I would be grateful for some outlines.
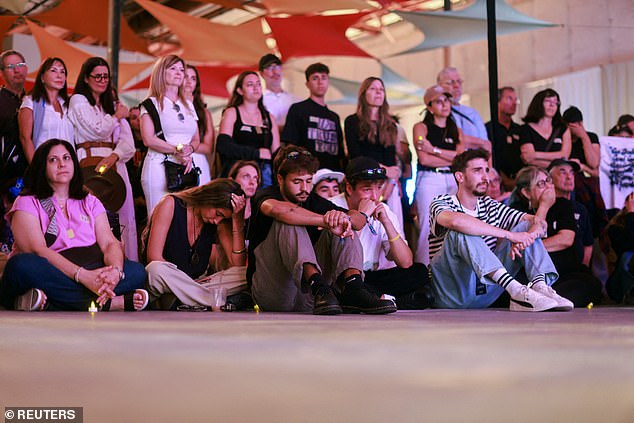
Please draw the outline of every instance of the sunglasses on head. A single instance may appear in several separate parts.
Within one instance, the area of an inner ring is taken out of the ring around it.
[[[384,168],[380,167],[378,168],[370,169],[366,169],[355,173],[355,174],[351,175],[350,179],[366,177],[384,176],[386,175],[386,171]]]
[[[174,103],[173,104],[173,110],[175,110],[177,114],[177,117],[180,122],[184,122],[184,116],[180,111],[180,107],[178,104]]]
[[[308,151],[295,151],[291,152],[286,155],[286,159],[295,160],[297,159],[302,155],[309,157],[313,156],[311,155],[313,154]]]

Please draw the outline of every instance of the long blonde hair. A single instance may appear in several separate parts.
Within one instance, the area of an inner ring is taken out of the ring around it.
[[[186,69],[186,64],[183,59],[178,56],[171,54],[169,54],[158,59],[153,67],[150,79],[150,84],[148,96],[157,98],[159,109],[162,110],[166,89],[165,72],[171,66],[179,62],[182,63],[184,69]],[[184,85],[184,78],[182,83],[178,90],[178,97],[189,111],[189,106],[184,95],[183,89]]]

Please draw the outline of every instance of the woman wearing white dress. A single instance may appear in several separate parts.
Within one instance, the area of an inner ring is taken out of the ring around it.
[[[186,166],[186,171],[192,171],[193,166],[199,164],[193,162],[192,155],[198,148],[200,143],[197,122],[197,117],[193,104],[185,98],[183,91],[185,75],[185,63],[180,57],[173,55],[167,55],[157,60],[152,71],[150,82],[149,96],[158,112],[165,141],[157,136],[153,122],[145,107],[141,107],[141,135],[144,143],[148,148],[141,175],[141,182],[145,196],[149,219],[154,208],[167,192],[167,184],[163,162],[166,159]]]
[[[138,261],[138,244],[132,191],[125,163],[134,155],[135,149],[131,130],[126,120],[128,109],[122,104],[115,101],[114,91],[110,84],[110,71],[108,63],[100,57],[93,57],[86,60],[82,66],[75,86],[74,95],[70,98],[69,117],[74,126],[74,138],[79,160],[89,157],[104,157],[94,168],[110,169],[114,167],[125,183],[126,189],[126,196],[123,206],[117,210],[126,257],[134,261]]]
[[[212,117],[203,100],[201,92],[199,74],[196,68],[191,65],[186,65],[185,76],[185,82],[183,88],[185,98],[193,103],[198,120],[198,128],[200,143],[198,149],[192,155],[195,165],[201,169],[200,180],[200,186],[210,181],[212,176],[210,170],[210,160],[213,160],[215,134]]]
[[[29,95],[24,97],[18,116],[20,131],[20,138],[27,161],[30,163],[36,148],[48,139],[61,139],[73,143],[73,126],[68,117],[67,70],[62,59],[55,57],[45,59],[37,73],[34,85]]]

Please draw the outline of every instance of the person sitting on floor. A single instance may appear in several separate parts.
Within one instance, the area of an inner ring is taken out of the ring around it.
[[[84,189],[83,180],[75,150],[69,142],[51,138],[36,149],[24,180],[24,189],[13,205],[8,215],[15,239],[14,249],[5,269],[0,290],[0,300],[4,307],[30,311],[46,309],[86,311],[94,300],[103,310],[143,310],[148,302],[148,293],[142,288],[147,277],[141,264],[124,259],[122,245],[115,238],[110,228],[104,207],[99,200]]]
[[[166,295],[166,300],[160,298],[166,294],[173,294],[179,302],[187,306],[211,307],[211,288],[232,280],[227,290],[228,295],[238,294],[246,287],[244,275],[246,260],[246,250],[244,238],[244,207],[246,202],[243,191],[238,183],[227,178],[219,178],[209,183],[165,196],[156,207],[149,224],[144,233],[147,254],[148,290],[152,302],[161,299],[157,308],[172,309],[174,305],[173,297]],[[219,243],[229,258],[230,268],[201,279],[209,267],[213,243]]]
[[[552,286],[564,297],[569,299],[578,307],[584,307],[591,302],[598,303],[601,299],[602,283],[593,276],[589,268],[582,263],[582,259],[575,244],[575,234],[579,231],[574,215],[573,206],[571,200],[557,195],[552,182],[552,174],[566,172],[569,179],[574,182],[574,173],[570,163],[575,163],[560,159],[555,161],[551,164],[551,175],[546,170],[533,166],[528,166],[519,171],[516,178],[516,187],[510,201],[510,207],[526,212],[532,212],[535,206],[544,204],[543,198],[548,198],[548,202],[553,204],[548,208],[546,216],[547,230],[547,237],[543,239],[543,245],[550,257],[559,275],[558,279]],[[567,175],[557,175],[560,180]],[[550,201],[553,196],[556,201]],[[562,181],[558,181],[560,187]]]
[[[340,194],[340,185],[344,178],[344,174],[341,172],[333,171],[327,168],[324,168],[317,170],[313,177],[313,191],[322,198],[329,199]]]
[[[609,249],[613,250],[616,261],[616,267],[606,285],[606,290],[611,299],[619,303],[624,303],[630,305],[634,305],[634,191],[626,197],[624,206],[610,221],[602,235],[603,241],[609,243]]]
[[[353,230],[361,229],[365,223],[363,216],[356,211],[348,212],[312,192],[312,178],[318,167],[318,160],[312,153],[301,147],[290,145],[279,150],[274,162],[274,170],[279,186],[268,187],[258,192],[252,202],[252,220],[249,233],[249,252],[247,277],[250,283],[254,301],[261,309],[269,311],[292,311],[331,315],[343,312],[377,314],[396,312],[396,305],[390,300],[382,300],[365,288],[362,278],[363,252],[361,245]],[[333,287],[339,290],[337,296]]]
[[[430,243],[432,290],[437,308],[483,308],[491,306],[506,289],[510,296],[510,311],[572,310],[574,304],[559,295],[549,286],[557,279],[557,272],[540,239],[545,233],[546,228],[544,220],[548,204],[540,204],[536,215],[532,216],[516,210],[485,196],[488,184],[489,152],[476,148],[457,155],[452,162],[452,170],[458,185],[457,195],[440,195],[433,200],[430,209]],[[528,287],[517,281],[515,277],[523,267],[529,281]]]
[[[429,284],[427,269],[422,263],[414,263],[412,252],[407,243],[399,220],[387,204],[380,201],[384,185],[388,179],[387,172],[375,159],[360,156],[351,160],[346,168],[345,192],[330,199],[336,205],[346,209],[359,211],[366,220],[366,224],[357,234],[363,247],[365,284],[378,293],[396,297],[396,302],[399,309],[425,309],[431,305],[433,298],[428,292]]]

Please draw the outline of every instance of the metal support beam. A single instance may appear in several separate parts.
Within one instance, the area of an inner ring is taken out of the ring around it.
[[[489,98],[491,118],[491,122],[497,122],[498,116],[498,103],[497,98],[498,80],[498,76],[496,30],[496,10],[495,6],[496,0],[487,0],[487,29],[489,76]],[[496,125],[492,124],[492,139],[496,141]],[[494,165],[496,165],[497,158],[493,156]],[[493,141],[494,145],[492,150],[495,151],[495,141]]]
[[[108,40],[107,59],[110,65],[111,71],[111,82],[112,86],[118,89],[119,49],[120,51],[120,27],[121,5],[121,0],[109,0],[109,12],[108,16],[109,28]]]

